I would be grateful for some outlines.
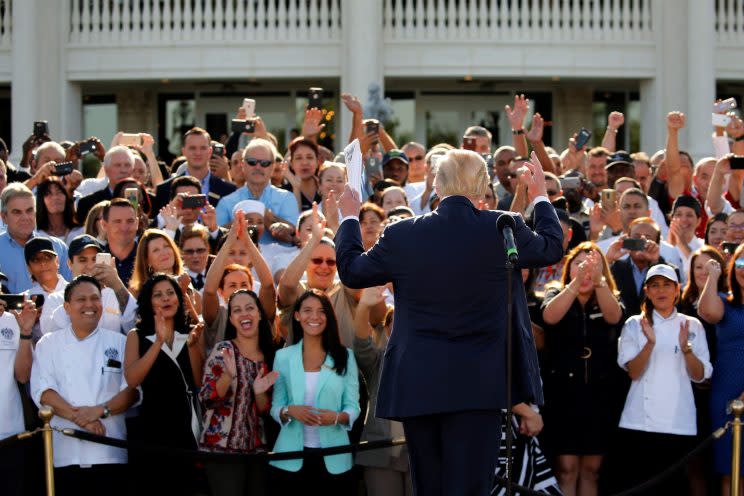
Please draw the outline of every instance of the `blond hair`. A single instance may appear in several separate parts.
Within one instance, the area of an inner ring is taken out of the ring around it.
[[[454,149],[447,152],[437,163],[438,170],[435,179],[435,186],[440,197],[459,195],[471,198],[479,198],[484,196],[488,187],[489,177],[484,159],[478,153],[468,150]]]

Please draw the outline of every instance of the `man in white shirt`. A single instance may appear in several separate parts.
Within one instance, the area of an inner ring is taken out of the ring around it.
[[[126,439],[125,413],[137,400],[139,392],[128,387],[122,372],[126,338],[120,333],[100,328],[99,324],[103,308],[101,302],[101,286],[94,277],[82,275],[76,278],[66,286],[64,307],[69,316],[71,325],[63,330],[45,335],[37,344],[31,376],[31,394],[37,405],[52,407],[55,414],[51,426],[58,428],[82,429],[97,435]],[[58,494],[92,495],[101,493],[119,495],[124,493],[124,465],[127,461],[127,452],[123,449],[76,439],[54,432],[54,460],[56,483]]]
[[[0,440],[25,431],[23,408],[19,391],[16,381],[24,384],[29,381],[32,364],[32,330],[37,314],[34,303],[27,301],[21,311],[8,312],[4,303],[0,303],[0,399]],[[17,444],[0,448],[0,494],[14,496],[25,494],[24,483],[32,471],[24,469],[28,463],[28,444]]]
[[[137,306],[135,298],[130,294],[119,277],[112,260],[112,264],[96,263],[96,255],[103,252],[103,248],[96,239],[88,235],[82,235],[73,239],[68,250],[69,259],[68,264],[74,277],[86,275],[95,277],[103,287],[101,294],[103,312],[100,323],[103,328],[125,334],[134,326],[136,315]],[[63,329],[70,325],[70,320],[64,306],[64,291],[67,285],[66,281],[63,286],[46,298],[39,321],[41,334],[45,334]]]

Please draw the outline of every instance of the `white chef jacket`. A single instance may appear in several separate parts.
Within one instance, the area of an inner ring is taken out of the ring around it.
[[[41,406],[40,400],[43,392],[49,389],[54,390],[72,406],[94,406],[104,404],[128,386],[122,372],[126,338],[123,334],[99,327],[85,339],[79,340],[69,326],[58,331],[44,335],[36,346],[31,378],[31,395],[36,404]],[[75,465],[86,466],[127,462],[127,450],[79,440],[54,431],[54,467]],[[106,430],[106,437],[126,439],[125,414],[120,413],[101,420]],[[71,421],[55,416],[51,423],[52,427],[82,429]],[[114,361],[119,362],[117,367]]]
[[[20,395],[15,378],[14,367],[16,355],[20,344],[20,331],[15,317],[9,312],[4,312],[0,318],[0,439],[25,431],[22,405]]]
[[[623,428],[648,432],[684,435],[697,435],[696,410],[690,378],[679,342],[680,325],[685,319],[689,321],[689,341],[692,346],[692,353],[702,362],[704,369],[704,380],[712,376],[712,366],[710,362],[706,334],[701,323],[696,319],[679,313],[675,310],[666,320],[654,310],[653,315],[653,327],[656,340],[646,368],[641,377],[633,381],[627,396],[619,425]],[[619,343],[618,364],[627,371],[626,364],[638,355],[647,342],[640,323],[641,315],[636,315],[627,320],[623,328]]]
[[[130,294],[124,313],[121,313],[118,299],[113,289],[106,287],[101,290],[101,300],[103,311],[99,325],[100,327],[127,334],[134,326],[136,319],[137,304],[135,298]],[[41,333],[45,334],[62,329],[71,325],[68,315],[63,306],[64,300],[64,286],[61,291],[50,294],[45,301],[39,321]]]

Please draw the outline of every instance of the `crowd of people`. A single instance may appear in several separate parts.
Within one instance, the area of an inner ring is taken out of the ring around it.
[[[374,417],[374,411],[386,344],[394,329],[396,288],[390,285],[357,290],[344,286],[337,274],[334,236],[343,220],[337,204],[348,178],[344,158],[318,144],[324,113],[308,107],[301,130],[282,154],[260,118],[239,107],[235,118],[252,122],[252,132],[235,132],[220,144],[198,126],[183,135],[182,154],[169,164],[158,161],[151,135],[117,133],[108,149],[95,136],[78,142],[57,140],[37,131],[26,140],[19,164],[11,164],[7,147],[0,140],[0,283],[0,389],[0,439],[33,427],[33,408],[50,405],[55,415],[51,425],[137,442],[142,449],[128,450],[54,434],[54,464],[58,494],[160,494],[324,494],[385,496],[412,494],[406,446],[355,454],[313,455],[318,449],[403,436],[401,423]],[[373,247],[388,225],[419,215],[437,215],[436,168],[458,148],[470,150],[468,157],[487,169],[493,183],[475,209],[499,209],[520,213],[529,225],[532,215],[524,177],[531,150],[545,172],[548,196],[562,225],[564,258],[553,266],[521,271],[525,292],[540,360],[545,405],[514,405],[517,452],[545,470],[522,470],[519,482],[556,494],[590,496],[628,487],[656,476],[727,421],[726,402],[744,395],[744,212],[740,205],[744,178],[744,122],[732,113],[728,126],[711,129],[717,156],[695,159],[679,148],[678,133],[686,124],[682,112],[668,113],[666,149],[629,152],[617,149],[616,138],[625,116],[612,111],[600,146],[592,146],[575,133],[561,150],[543,144],[544,119],[536,112],[526,129],[529,100],[520,94],[506,110],[513,142],[496,147],[490,131],[478,125],[465,129],[461,143],[396,144],[381,122],[365,118],[358,98],[344,94],[341,100],[354,119],[349,141],[358,139],[364,159],[363,188],[367,199],[358,213],[364,249]],[[652,494],[727,494],[731,468],[731,439],[729,434],[651,490]],[[0,448],[0,494],[31,494],[39,488],[43,468],[36,446],[24,443]],[[209,455],[306,450],[304,458],[249,464],[245,458]],[[98,177],[83,178],[81,163],[100,162]],[[207,452],[198,464],[183,452]]]

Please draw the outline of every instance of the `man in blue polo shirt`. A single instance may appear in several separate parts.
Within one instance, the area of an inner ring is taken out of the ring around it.
[[[246,181],[245,186],[227,196],[223,197],[217,206],[217,223],[223,226],[232,222],[234,218],[233,209],[236,204],[244,200],[257,200],[264,204],[267,209],[265,226],[277,223],[288,224],[291,230],[299,216],[299,208],[294,195],[290,192],[276,187],[271,184],[271,177],[275,164],[276,149],[271,142],[263,139],[253,139],[245,149],[243,156],[243,165]],[[263,241],[270,242],[274,241],[267,228],[262,237]]]
[[[36,230],[36,201],[31,190],[21,183],[12,183],[4,189],[0,198],[2,219],[8,230],[0,235],[0,271],[8,277],[8,289],[13,293],[20,293],[30,289],[34,285],[24,255],[24,247],[27,241],[37,235]],[[51,241],[58,258],[63,260],[67,260],[67,247],[61,240],[51,237]],[[69,267],[60,267],[60,273],[67,281],[72,277]]]

